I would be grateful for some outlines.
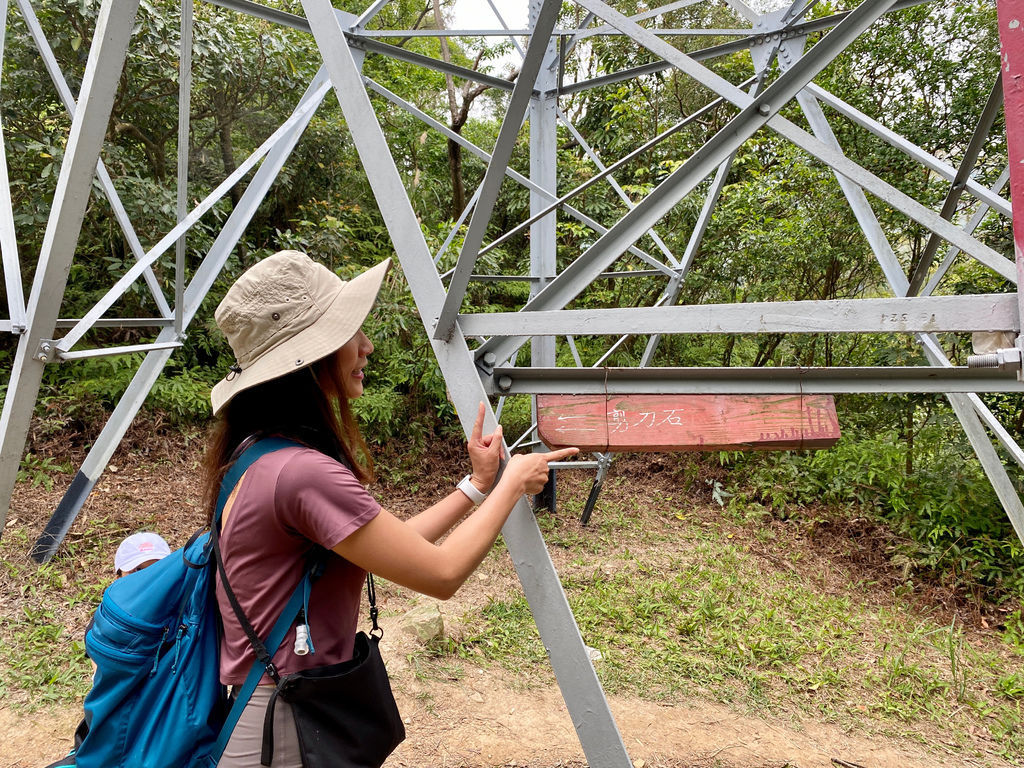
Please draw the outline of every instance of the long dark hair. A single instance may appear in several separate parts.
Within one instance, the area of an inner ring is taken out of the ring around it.
[[[298,441],[337,459],[347,465],[364,485],[374,480],[373,462],[336,374],[335,355],[331,355],[310,366],[242,391],[223,408],[214,427],[203,462],[204,502],[208,522],[212,520],[222,479],[229,468],[236,450],[246,438],[255,435],[278,435]]]

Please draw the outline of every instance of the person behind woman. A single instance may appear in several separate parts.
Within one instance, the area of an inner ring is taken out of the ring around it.
[[[346,282],[299,251],[282,251],[252,266],[230,289],[214,315],[237,357],[228,376],[214,387],[211,398],[217,420],[205,462],[206,507],[212,518],[222,478],[241,449],[260,436],[284,436],[300,444],[264,455],[248,469],[233,491],[222,515],[220,541],[229,582],[257,635],[266,636],[302,576],[307,556],[318,545],[334,552],[312,590],[306,618],[315,654],[294,655],[294,626],[273,658],[281,675],[351,659],[366,571],[400,585],[442,600],[451,597],[489,552],[515,503],[522,495],[540,492],[548,477],[548,463],[576,453],[576,449],[511,456],[498,479],[503,449],[500,426],[492,435],[482,435],[484,406],[481,402],[468,447],[472,470],[453,493],[406,521],[383,510],[363,486],[373,479],[373,464],[350,408],[350,401],[363,394],[364,372],[374,345],[361,329],[389,267],[390,259]],[[219,765],[228,768],[259,765],[264,715],[273,687],[265,675],[233,732]],[[256,658],[218,580],[217,596],[224,627],[221,651],[221,682],[240,686]],[[279,700],[275,712],[275,768],[302,765],[290,707]]]

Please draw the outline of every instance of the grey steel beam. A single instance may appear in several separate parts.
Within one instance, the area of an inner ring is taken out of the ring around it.
[[[52,50],[29,0],[17,0],[23,19],[61,101],[70,116],[74,115],[76,108],[76,101],[61,71]],[[103,162],[97,159],[96,174],[102,190],[110,205],[115,218],[135,259],[142,259],[144,250]],[[149,268],[145,273],[145,281],[159,313],[164,316],[171,317],[171,311],[156,276]]]
[[[579,40],[578,35],[587,29],[597,16],[588,12],[577,26],[572,36],[568,38],[568,41],[563,43],[560,54],[559,68],[564,68],[564,63],[570,54],[575,48]],[[562,78],[560,75],[559,82],[560,94],[562,85]],[[693,0],[699,2],[703,0]],[[487,1],[492,2],[492,0]]]
[[[501,37],[511,35],[527,36],[532,33],[532,29],[479,29],[450,27],[443,30],[425,29],[360,30],[351,34],[362,39],[418,38]],[[749,29],[717,28],[660,28],[656,31],[660,37],[679,37],[724,36],[748,37]],[[588,30],[582,37],[609,36],[617,36],[621,34],[616,30],[604,27],[599,30]],[[576,31],[556,28],[553,32],[556,37],[566,36]],[[638,16],[649,17],[650,12]]]
[[[630,271],[603,272],[598,279],[645,278],[658,276],[665,277],[665,271],[658,269],[639,269]],[[541,280],[540,278],[530,275],[505,275],[483,274],[473,274],[470,280],[474,282],[524,282],[528,283]],[[446,275],[442,275],[443,280]]]
[[[725,0],[725,4],[741,17],[745,18],[752,23],[756,21],[760,18],[759,14],[748,5],[741,0]]]
[[[453,241],[475,206],[482,188],[478,186],[473,195],[461,213],[458,219],[453,225],[448,235],[435,255],[433,259],[434,264],[437,265]]]
[[[683,281],[691,268],[707,229],[710,225],[713,212],[724,188],[737,153],[733,151],[717,169],[710,188],[705,196],[698,218],[688,240],[681,260],[678,266],[677,276],[668,282],[663,292],[664,304],[669,305],[675,304],[681,291]],[[754,78],[750,93],[753,97],[762,88],[766,72],[778,50],[778,46],[773,46],[768,54],[759,56],[754,61],[759,63],[758,69],[760,74]],[[650,365],[660,344],[662,335],[655,333],[650,336],[640,362],[642,368]],[[757,56],[759,47],[755,46],[751,50],[752,57]]]
[[[409,29],[349,30],[352,35],[361,39],[416,38],[505,37],[511,35],[528,36],[532,34],[532,29],[528,29],[466,28],[447,27],[443,29]]]
[[[459,323],[465,334],[496,337],[529,336],[649,334],[869,333],[971,332],[976,331],[1021,331],[1016,294],[985,295],[763,302],[724,304],[465,314],[459,315]]]
[[[474,266],[503,180],[540,72],[543,60],[551,42],[551,35],[561,7],[561,0],[543,0],[530,42],[481,185],[482,190],[475,205],[454,272],[449,283],[448,294],[433,330],[433,338],[446,338],[451,334]]]
[[[1024,545],[1024,507],[1013,483],[988,437],[982,428],[982,424],[987,425],[1019,465],[1024,469],[1024,452],[1002,426],[976,393],[946,395],[969,440],[1019,539]],[[921,335],[919,339],[926,356],[933,365],[945,366],[949,371],[951,364],[933,335]]]
[[[525,52],[516,37],[509,28],[504,18],[496,6],[493,0],[487,0],[488,5],[501,26],[503,32],[509,41],[515,48],[521,59],[525,56]]]
[[[607,167],[599,167],[599,172],[560,197],[555,198],[549,191],[548,196],[552,201],[545,207],[534,213],[525,221],[517,225],[481,249],[480,254],[485,254],[510,239],[530,226],[536,221],[557,209],[587,189],[603,180],[622,167],[697,120],[705,116],[724,103],[724,99],[719,98],[697,110]],[[582,137],[572,128],[574,134],[582,143]],[[567,120],[566,125],[570,124]]]
[[[602,160],[599,155],[589,144],[583,136],[563,112],[558,109],[558,117],[594,164],[598,170],[599,174],[605,174],[609,185],[628,209],[635,208],[635,203],[622,188]],[[667,245],[654,228],[650,228],[646,233],[674,268],[678,267],[679,262]]]
[[[902,267],[877,218],[862,188],[858,186],[837,171],[833,171],[838,184],[847,200],[862,232],[894,293],[898,296],[906,295],[908,282]],[[815,136],[819,140],[839,154],[843,154],[842,149],[817,101],[807,90],[797,95],[797,100]],[[784,42],[780,48],[779,64],[783,68],[790,66],[803,55],[803,37]]]
[[[367,87],[418,118],[425,124],[460,145],[485,162],[490,162],[491,155],[485,151],[402,98],[368,77],[364,77],[363,81]],[[606,233],[609,229],[570,205],[563,205],[563,211],[600,235]],[[550,192],[536,185],[523,175],[508,167],[505,174],[531,192],[535,192],[551,200],[555,199]],[[634,245],[629,248],[628,252],[671,277],[672,269],[661,263]]]
[[[350,28],[350,31],[358,31],[363,29],[369,22],[373,20],[376,16],[391,0],[376,0],[367,7],[367,8],[355,21]]]
[[[248,0],[205,0],[208,4],[239,12],[283,26],[305,32],[310,32],[308,24],[303,17],[273,8]]]
[[[775,114],[767,122],[768,126],[781,136],[831,167],[886,203],[944,238],[1012,283],[1017,283],[1015,264],[994,250],[965,235],[962,230],[943,219],[935,212],[896,189],[831,147],[810,135],[780,115]],[[643,28],[631,22],[601,0],[580,0],[581,5],[613,20],[615,25],[647,49],[671,62],[684,73],[746,110],[752,102],[747,94]],[[846,34],[864,27],[863,22],[868,13],[874,13],[867,0],[853,11],[794,66],[774,83],[755,104],[769,103],[769,115],[782,106],[770,104],[768,93],[776,88],[783,95],[780,83],[799,68],[805,72],[820,64],[808,61],[834,57],[855,35]],[[856,16],[855,26],[846,27]],[[835,34],[845,27],[847,33]]]
[[[25,328],[26,313],[24,293],[18,253],[6,154],[6,144],[3,133],[2,118],[0,118],[0,256],[2,260],[9,321],[5,330],[19,332]],[[0,35],[0,74],[2,76],[8,13],[8,0],[0,0],[0,21],[4,26],[4,31]]]
[[[563,86],[560,95],[567,95],[664,71],[673,67],[672,63],[663,57],[654,62]],[[755,45],[768,42],[762,32],[742,39],[728,42],[691,52],[687,55],[695,61],[703,61],[744,51]],[[834,26],[844,19],[850,12],[842,12],[829,16],[793,25],[787,32],[779,34],[783,38],[823,31]],[[935,1],[936,0],[901,0],[890,7],[890,12]],[[749,19],[752,23],[761,17],[755,12],[750,11],[752,15]]]
[[[348,35],[347,40],[352,47],[363,51],[383,55],[390,58],[448,74],[467,80],[480,83],[502,91],[514,91],[515,84],[507,80],[436,59],[393,45],[379,42],[370,38],[363,37],[356,35]]]
[[[646,12],[630,16],[635,21],[644,20],[688,7],[707,0],[678,0],[674,2],[670,2]],[[591,31],[589,27],[595,16],[589,12],[577,29],[573,31],[571,39],[563,51],[563,56],[567,55],[581,40],[590,35]]]
[[[1024,451],[1002,426],[977,394],[967,394],[964,401],[974,409],[979,419],[990,429],[997,439],[1020,466],[1024,470]],[[952,364],[942,349],[936,337],[930,334],[919,334],[918,340],[930,364],[934,366],[952,367]]]
[[[651,226],[665,215],[705,177],[718,167],[739,147],[766,124],[778,126],[777,120],[803,134],[798,128],[774,114],[841,51],[891,5],[894,0],[867,0],[848,16],[815,46],[811,53],[799,60],[758,97],[752,98],[723,79],[705,69],[599,0],[580,0],[581,5],[607,20],[657,54],[671,60],[688,74],[703,75],[704,84],[716,90],[727,99],[743,105],[741,112],[689,158],[655,189],[533,299],[524,305],[523,312],[563,307],[580,293]],[[492,339],[476,351],[478,355],[493,352],[499,361],[507,358],[515,342]],[[1006,259],[993,252],[994,256],[1005,263]],[[814,144],[822,144],[808,135]]]
[[[498,367],[484,382],[489,395],[544,394],[743,394],[928,393],[1024,392],[1024,382],[1018,382],[1014,374],[981,369],[919,366],[899,367],[795,368],[789,367],[748,368],[734,367],[670,368],[666,367],[628,368],[601,367],[567,368]]]
[[[931,277],[928,283],[921,291],[921,295],[931,295],[935,290],[960,252],[956,246],[950,245],[942,262]],[[990,210],[987,204],[981,203],[978,208],[964,227],[965,234],[973,234]],[[1007,166],[1000,174],[991,188],[992,192],[999,194],[1009,180],[1009,167]]]
[[[503,528],[503,535],[535,618],[590,768],[624,768],[631,763],[582,639],[529,503],[521,498]],[[375,114],[333,8],[327,0],[302,0],[315,33],[317,44],[334,81],[335,91],[420,314],[428,331],[444,305],[445,291]],[[478,404],[487,398],[463,334],[457,327],[449,341],[433,339],[431,343],[467,436]],[[484,429],[493,430],[498,424],[488,407]]]
[[[176,212],[178,224],[186,217],[188,208],[189,153],[190,135],[190,110],[192,79],[193,10],[193,0],[181,0],[180,39],[180,48],[178,74],[179,78],[179,91]],[[183,329],[183,302],[187,237],[187,232],[182,234],[175,245],[175,300],[174,323],[175,330],[180,334]]]
[[[358,28],[345,32],[349,43],[362,50],[388,56],[394,59],[450,74],[461,78],[479,82],[504,91],[512,91],[514,86],[509,81],[435,59],[363,36]],[[311,31],[308,22],[300,16],[284,12],[247,0],[204,0],[211,4],[244,13],[307,33]],[[382,7],[386,2],[377,3]],[[376,7],[375,13],[381,9]]]
[[[64,352],[69,351],[104,313],[119,299],[138,278],[147,269],[225,195],[227,191],[241,180],[280,141],[287,135],[293,126],[306,118],[319,105],[319,99],[308,99],[299,108],[222,182],[148,252],[143,259],[131,266],[108,291],[59,342],[59,349]],[[325,93],[328,87],[325,83],[321,88]]]
[[[166,327],[173,324],[173,318],[101,318],[93,326],[97,328],[126,328],[149,327]],[[81,319],[62,318],[57,320],[56,325],[57,330],[73,328]]]
[[[1012,524],[1019,540],[1024,544],[1024,508],[1015,486],[990,440],[965,395],[949,395],[948,398],[967,436],[969,441]]]
[[[114,356],[165,350],[172,350],[182,347],[182,341],[167,341],[133,345],[89,349],[75,352],[61,353],[58,356],[61,361],[70,361],[108,356]]]
[[[89,194],[138,6],[138,0],[104,0],[99,12],[83,79],[80,98],[73,119],[27,307],[26,331],[20,338],[0,419],[0,532],[6,517],[45,364],[36,357],[41,340],[52,337],[84,216]]]
[[[531,294],[536,292],[555,276],[557,269],[557,247],[556,216],[552,210],[542,217],[537,215],[546,205],[549,195],[557,195],[558,182],[557,141],[558,104],[555,89],[559,73],[550,66],[557,62],[558,54],[554,40],[547,29],[547,39],[538,42],[539,56],[536,84],[539,95],[530,99],[528,116],[529,134],[530,179],[539,187],[547,191],[548,196],[532,191],[529,198],[531,224],[529,245],[530,261],[530,275],[539,278],[530,283]],[[556,366],[556,345],[554,337],[538,335],[531,340],[531,365]],[[531,27],[536,28],[548,6],[554,5],[555,12],[551,22],[552,27],[561,6],[560,0],[546,4],[540,0],[529,0],[529,19]],[[534,52],[536,33],[531,38],[524,64]],[[532,420],[537,418],[535,397],[531,402]],[[481,241],[475,243],[474,254],[478,252]]]
[[[302,116],[273,147],[252,178],[184,292],[183,309],[183,323],[186,328],[194,317],[236,245],[327,92],[325,70],[321,67],[295,108]],[[106,465],[171,356],[174,347],[164,347],[148,353],[128,386],[34,546],[31,555],[39,562],[46,562],[56,552]],[[157,335],[156,344],[174,343],[178,335],[173,327],[167,326]]]
[[[24,329],[26,320],[26,312],[13,212],[6,155],[6,143],[3,136],[2,121],[0,119],[0,258],[2,258],[5,289],[8,307],[9,323],[7,330]],[[0,21],[4,26],[4,32],[0,34],[0,74],[2,74],[3,56],[8,14],[8,0],[0,0]]]
[[[956,210],[957,206],[994,123],[1002,108],[1003,98],[1002,75],[998,73],[993,88],[980,116],[976,127],[943,204],[939,215],[946,219],[951,219]],[[939,237],[932,232],[913,272],[908,293],[913,295],[919,292],[926,279],[939,246]]]
[[[820,86],[810,82],[806,90],[817,99],[871,133],[946,180],[954,182],[958,175],[957,169],[953,168],[950,164],[926,151]],[[992,207],[1006,218],[1011,216],[1011,208],[1009,202],[969,176],[964,182],[966,190],[982,202]]]

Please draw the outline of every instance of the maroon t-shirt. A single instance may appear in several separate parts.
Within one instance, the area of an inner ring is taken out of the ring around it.
[[[220,539],[229,583],[258,635],[265,639],[300,581],[305,567],[305,557],[315,543],[331,549],[378,514],[381,508],[346,466],[313,449],[292,446],[269,453],[256,461],[243,476]],[[351,659],[366,572],[338,555],[330,555],[322,576],[313,584],[307,618],[315,652],[301,657],[293,653],[295,630],[292,626],[273,659],[281,674]],[[256,658],[218,579],[216,594],[225,632],[221,643],[220,677],[223,684],[241,686]],[[262,682],[271,682],[265,674]]]

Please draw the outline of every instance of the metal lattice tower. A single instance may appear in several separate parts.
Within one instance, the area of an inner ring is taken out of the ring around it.
[[[8,507],[46,363],[144,351],[145,359],[75,478],[34,553],[39,560],[52,556],[157,378],[318,107],[333,88],[465,430],[481,399],[525,393],[737,393],[924,392],[945,393],[1017,533],[1024,541],[1024,509],[995,444],[1024,469],[1024,453],[979,397],[979,392],[1021,392],[1020,296],[1015,290],[1024,256],[1018,243],[1016,264],[973,236],[985,215],[1012,216],[1002,188],[1020,182],[1022,95],[1007,87],[1008,169],[990,189],[974,179],[972,169],[1002,105],[1003,87],[997,80],[979,113],[976,134],[958,168],[920,148],[820,86],[814,79],[883,16],[929,0],[865,0],[848,12],[810,19],[813,0],[797,0],[771,12],[757,12],[738,0],[722,0],[748,28],[716,31],[733,41],[685,54],[671,41],[709,31],[659,28],[661,16],[702,0],[673,0],[631,18],[604,0],[564,0],[564,6],[582,9],[579,27],[559,28],[563,0],[530,0],[529,29],[386,30],[373,26],[388,0],[375,0],[360,16],[339,12],[326,0],[303,0],[304,18],[245,0],[207,0],[215,5],[313,34],[323,63],[289,118],[207,198],[190,210],[186,202],[193,3],[182,4],[177,225],[148,251],[136,235],[99,156],[140,1],[104,0],[77,101],[64,80],[29,0],[14,1],[73,120],[30,295],[24,300],[5,152],[0,152],[0,241],[10,318],[0,321],[0,330],[18,335],[18,349],[0,420],[0,531]],[[832,170],[892,293],[890,297],[745,305],[676,306],[737,152],[760,130],[768,130]],[[733,111],[727,123],[638,202],[628,198],[615,180],[615,171],[649,144],[619,158],[601,158],[558,106],[560,99],[580,91],[674,69],[717,97],[684,123],[724,104]],[[522,500],[503,532],[590,766],[628,766],[628,757],[529,504]],[[667,368],[650,366],[663,334],[904,333],[917,340],[930,364],[897,368]],[[465,227],[455,268],[442,274],[426,242],[370,95],[417,118],[488,165],[442,253]],[[361,72],[366,55],[387,56],[507,92],[505,117],[494,148],[482,149]],[[531,296],[516,312],[479,314],[463,311],[468,285],[496,277],[476,274],[501,184],[518,183],[530,192],[530,217],[497,241],[529,227]],[[93,181],[97,180],[137,261],[81,319],[61,321],[58,316]],[[946,181],[950,188],[940,211],[916,201],[844,155],[823,105]],[[386,39],[414,34],[512,41],[522,57],[515,83],[391,45]],[[595,280],[608,278],[619,259],[631,259],[660,290],[650,307],[565,310]],[[563,62],[595,35],[613,35],[652,56],[651,64],[566,83]],[[256,170],[215,241],[186,285],[183,236],[231,187]],[[908,276],[869,202],[869,195],[925,227],[933,235],[917,270]],[[582,366],[571,339],[579,334],[648,338],[640,367]],[[1008,293],[967,296],[933,295],[955,258],[975,259],[1011,287]],[[939,342],[940,332],[1009,333],[1013,341],[970,368],[953,366]],[[598,171],[585,185],[560,195],[556,139],[560,124],[582,147]],[[128,347],[75,350],[89,329],[121,322],[156,327],[153,341]],[[1023,1],[999,0],[1004,75],[1020,76],[1021,63]],[[658,232],[659,222],[691,192],[702,195],[699,217],[682,250],[676,253]],[[595,221],[573,205],[573,198],[592,184],[611,184],[628,210],[614,221]],[[563,269],[557,270],[555,223],[562,216],[593,230],[593,242]],[[136,322],[103,317],[137,280],[152,294],[159,316]],[[738,51],[749,51],[757,76],[748,83],[731,83],[701,62]],[[175,247],[176,293],[164,297],[151,267]],[[529,124],[529,178],[509,166],[523,123]],[[556,367],[556,347],[564,336],[577,365]],[[796,101],[810,130],[804,130],[779,112]],[[952,221],[962,198],[972,206],[966,222]],[[517,351],[530,342],[531,365],[516,365]]]

